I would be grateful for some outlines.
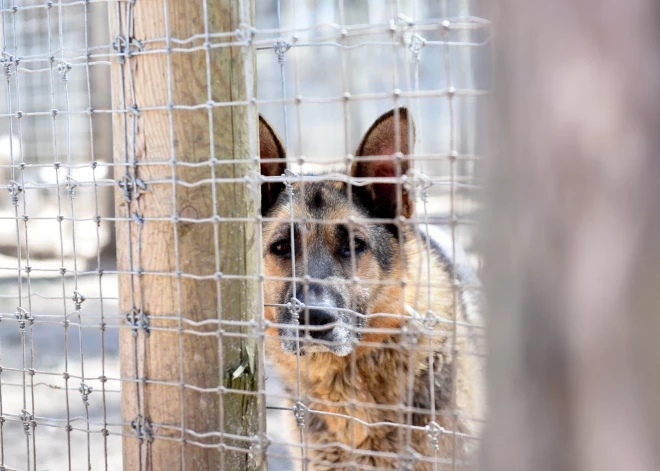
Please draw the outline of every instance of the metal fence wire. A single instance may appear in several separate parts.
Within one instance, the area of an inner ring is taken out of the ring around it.
[[[481,158],[477,111],[489,87],[490,25],[472,0],[320,0],[192,1],[174,0],[82,1],[1,0],[3,92],[0,97],[0,361],[0,470],[119,469],[415,469],[466,469],[479,442],[482,394],[479,370],[483,358],[478,257],[472,247],[480,184],[474,172]],[[179,36],[178,21],[186,24],[190,34]]]

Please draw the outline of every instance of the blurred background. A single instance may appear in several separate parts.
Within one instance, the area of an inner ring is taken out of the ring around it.
[[[27,469],[28,451],[40,469],[63,469],[69,460],[73,469],[119,469],[121,458],[118,347],[117,279],[115,275],[113,193],[110,64],[114,40],[108,34],[108,1],[47,3],[29,0],[2,7],[1,59],[5,79],[0,86],[0,208],[0,391],[0,413],[7,419],[0,427],[6,469]],[[489,89],[490,27],[478,2],[466,0],[372,0],[357,2],[330,0],[256,0],[256,34],[259,109],[285,141],[289,157],[314,164],[339,168],[346,153],[352,153],[372,121],[395,105],[393,90],[403,91],[397,103],[410,107],[417,127],[417,155],[416,170],[426,177],[429,216],[458,217],[457,236],[478,264],[472,250],[474,216],[479,192],[475,169],[483,153],[478,116],[484,95]],[[271,103],[276,99],[306,96],[302,104]],[[406,33],[388,31],[390,25],[412,25]],[[23,426],[33,420],[38,424],[33,434],[26,434]],[[282,412],[273,410],[268,420],[279,424]],[[273,461],[272,469],[290,469],[288,463]],[[68,378],[64,375],[92,378],[106,376],[108,381]],[[66,432],[67,417],[73,427],[70,437]],[[270,390],[278,387],[275,379],[269,381]],[[351,97],[344,109],[345,94]]]

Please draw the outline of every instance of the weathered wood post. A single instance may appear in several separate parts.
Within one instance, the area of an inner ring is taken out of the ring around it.
[[[499,0],[491,4],[496,35],[494,112],[490,119],[493,138],[483,234],[486,254],[484,283],[489,305],[489,413],[485,436],[484,470],[534,471],[660,470],[660,341],[660,132],[660,6],[655,0],[606,1],[588,0]]]
[[[250,0],[139,0],[110,3],[111,36],[117,53],[112,59],[113,119],[115,178],[121,182],[116,194],[116,229],[120,311],[127,318],[120,334],[122,390],[122,413],[124,424],[123,462],[125,470],[252,470],[259,466],[247,451],[266,419],[258,415],[256,341],[240,335],[254,331],[246,325],[259,312],[257,275],[256,202],[245,178],[256,169],[257,112],[250,99],[255,96],[254,51],[247,25],[253,25],[254,7]],[[246,391],[242,395],[228,390]]]

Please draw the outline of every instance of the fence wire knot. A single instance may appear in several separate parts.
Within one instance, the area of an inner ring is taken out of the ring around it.
[[[246,23],[241,23],[238,28],[235,32],[238,42],[246,42],[248,45],[252,43],[254,32],[254,28],[250,24]]]
[[[421,51],[426,45],[426,40],[419,34],[415,33],[410,36],[407,42],[408,47],[412,54],[415,62],[419,62],[421,55]]]
[[[129,174],[125,173],[121,179],[117,183],[119,187],[122,191],[123,200],[126,202],[130,202],[132,200],[133,180]]]
[[[69,196],[72,200],[74,197],[75,189],[79,184],[76,180],[71,177],[71,175],[67,175],[66,180],[67,181],[66,185]]]
[[[85,405],[88,406],[90,405],[89,400],[89,396],[93,391],[93,387],[89,386],[83,382],[81,382],[79,387],[78,389],[81,394],[82,400]]]
[[[34,320],[30,313],[23,308],[19,306],[16,311],[15,316],[18,321],[18,324],[20,332],[25,332],[26,322],[29,322],[31,326]]]
[[[432,329],[438,324],[440,320],[438,316],[431,310],[427,310],[423,319],[422,320],[422,324],[428,329]]]
[[[149,192],[148,185],[140,178],[133,178],[129,173],[125,173],[120,180],[117,181],[117,184],[122,191],[122,197],[125,202],[130,202],[135,199],[136,200],[143,194]]]
[[[74,290],[73,293],[72,299],[74,303],[74,307],[78,312],[81,308],[82,303],[86,300],[86,298],[83,294],[76,290]]]
[[[436,422],[432,420],[425,428],[425,430],[429,439],[430,443],[433,448],[437,450],[439,447],[439,438],[446,430],[442,427]]]
[[[409,182],[413,182],[410,185],[410,191],[414,193],[414,198],[426,203],[428,202],[428,190],[433,186],[433,182],[429,176],[417,171],[410,169],[407,174]]]
[[[22,408],[20,417],[23,424],[24,433],[29,436],[31,433],[30,429],[36,427],[36,422],[32,414],[28,411]]]
[[[124,55],[126,55],[126,51],[128,47],[128,42],[123,35],[118,35],[115,40],[112,44],[113,49],[118,55],[118,62],[124,65],[125,61]]]
[[[299,401],[293,406],[292,410],[296,419],[297,424],[299,428],[304,429],[305,427],[305,414],[309,411],[308,407],[303,404],[303,403]]]
[[[284,182],[285,184],[286,190],[288,194],[292,197],[294,193],[293,185],[292,184],[290,180],[288,180]],[[285,178],[289,178],[299,177],[299,175],[288,169],[286,169],[284,174],[280,175]]]
[[[279,38],[273,45],[274,52],[277,56],[279,64],[283,66],[286,61],[286,54],[290,49],[292,45],[283,39]]]
[[[68,72],[72,69],[72,65],[69,63],[65,61],[61,60],[58,64],[58,70],[60,74],[61,78],[63,82],[68,82]]]
[[[294,297],[290,301],[286,306],[289,311],[292,315],[296,322],[299,322],[300,317],[300,313],[304,310],[305,306],[301,301]]]
[[[144,46],[142,42],[134,38],[127,39],[124,35],[118,35],[115,40],[112,44],[113,50],[117,53],[118,57],[118,61],[120,64],[124,64],[126,58],[130,58],[133,51],[142,51]]]
[[[137,335],[137,330],[142,329],[148,336],[150,332],[150,320],[147,314],[135,307],[133,307],[125,316],[128,323],[132,328],[133,335]]]
[[[152,425],[149,419],[146,418],[139,414],[131,423],[131,428],[136,432],[136,436],[141,444],[145,439],[149,442],[153,442],[153,432]]]
[[[2,52],[2,56],[0,59],[0,64],[2,64],[3,70],[6,77],[8,81],[15,72],[15,70],[12,70],[12,67],[16,68],[18,65],[20,60],[17,57],[6,52]]]
[[[19,205],[18,204],[18,196],[22,191],[23,189],[21,185],[15,181],[14,180],[10,180],[7,188],[12,198],[12,204],[15,206]]]

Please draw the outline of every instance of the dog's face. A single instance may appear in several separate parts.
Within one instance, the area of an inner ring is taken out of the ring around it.
[[[375,218],[393,220],[398,216],[410,217],[414,205],[405,187],[389,183],[371,183],[359,186],[340,181],[317,181],[293,182],[288,191],[282,182],[266,182],[262,186],[263,242],[265,314],[269,321],[279,324],[277,331],[283,352],[302,354],[321,351],[329,351],[341,357],[350,354],[361,337],[360,328],[369,322],[363,316],[373,312],[374,306],[383,304],[391,294],[392,286],[377,282],[390,279],[400,279],[401,255],[398,231],[394,223],[371,221]],[[405,157],[396,161],[393,156],[399,148],[404,155],[409,153],[409,134],[415,136],[405,108],[398,109],[398,126],[394,110],[382,116],[369,129],[358,148],[351,173],[353,178],[392,177],[406,174],[409,162]],[[272,128],[260,117],[261,173],[267,177],[280,177],[285,172],[284,151]]]

